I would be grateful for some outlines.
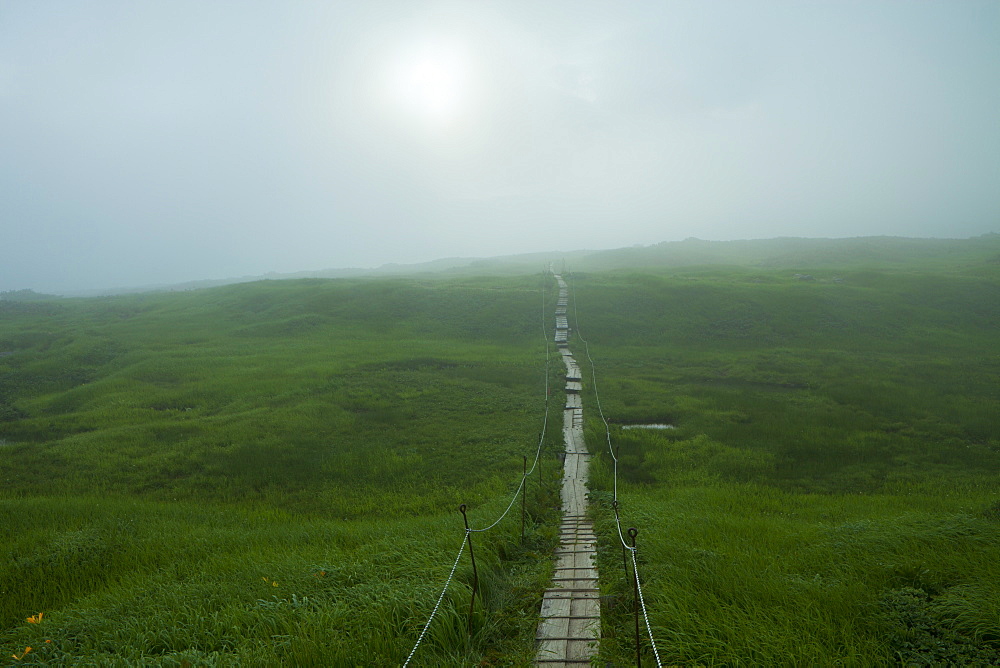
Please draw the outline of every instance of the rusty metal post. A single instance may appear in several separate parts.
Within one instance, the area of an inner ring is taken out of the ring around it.
[[[521,523],[521,543],[523,544],[524,540],[525,518],[525,510],[526,494],[528,481],[526,477],[527,468],[526,463],[526,455],[523,455],[523,467],[521,491],[522,502]]]
[[[540,507],[543,501],[543,464],[545,455],[544,450],[544,432],[542,432],[539,437],[541,445],[539,449],[538,460],[538,484],[537,495],[538,503]]]
[[[634,604],[635,634],[637,667],[641,668],[639,613],[639,601],[638,578],[637,572],[634,572]],[[636,536],[638,531],[634,526],[627,530],[632,542],[633,559],[636,547]]]
[[[472,593],[470,600],[468,633],[469,632],[470,639],[472,635],[472,618],[475,596],[478,589],[478,574],[474,554],[469,525],[466,514],[467,505],[463,503],[459,509],[462,514],[466,529],[466,533],[473,569],[474,576],[473,580]]]
[[[626,547],[623,543],[622,547],[623,565],[627,581],[630,581],[628,564],[626,551]],[[616,498],[613,502],[613,508],[615,513],[616,519],[616,524],[620,525],[620,519],[618,511],[618,501]]]

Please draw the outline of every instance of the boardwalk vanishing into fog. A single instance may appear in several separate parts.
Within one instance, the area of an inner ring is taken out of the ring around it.
[[[580,393],[582,380],[579,369],[568,346],[569,330],[567,313],[568,299],[567,285],[560,275],[556,274],[559,291],[556,313],[555,341],[566,368],[566,402],[563,431],[566,451],[562,489],[562,515],[559,545],[555,553],[556,563],[551,587],[544,594],[537,633],[538,647],[535,665],[549,667],[590,665],[590,658],[596,653],[600,630],[600,611],[596,559],[596,539],[591,521],[587,518],[587,487],[589,456],[583,437],[583,411]]]

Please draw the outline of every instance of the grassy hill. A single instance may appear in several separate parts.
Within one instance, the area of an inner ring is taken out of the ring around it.
[[[878,270],[807,265],[812,281],[782,270],[713,267],[634,272],[577,274],[571,284],[578,326],[597,364],[597,386],[618,460],[620,510],[626,524],[639,527],[640,559],[651,620],[665,664],[734,665],[885,665],[996,664],[1000,659],[1000,422],[1000,267],[984,259],[947,265],[935,251],[933,262],[922,254]],[[601,453],[593,471],[602,545],[602,578],[610,599],[631,601],[610,509],[613,464],[592,392],[595,382],[584,380],[589,403],[588,445]],[[602,657],[618,666],[634,657],[630,603],[606,613]],[[640,423],[669,423],[670,430],[621,429]]]
[[[576,270],[599,271],[631,268],[680,267],[719,265],[773,269],[885,269],[946,270],[964,265],[1000,262],[1000,234],[990,234],[968,239],[932,239],[889,237],[867,237],[832,239],[784,238],[727,241],[707,241],[694,238],[678,242],[665,242],[649,246],[594,252],[572,267]]]
[[[893,237],[867,237],[826,239],[804,238],[783,238],[725,241],[708,241],[695,238],[608,250],[553,251],[483,258],[448,258],[417,264],[392,264],[370,269],[335,269],[190,282],[176,285],[89,292],[73,296],[93,296],[98,294],[199,289],[237,283],[279,279],[332,278],[342,279],[406,277],[430,280],[439,278],[531,275],[548,268],[550,264],[559,271],[606,271],[679,267],[717,266],[801,269],[805,268],[876,269],[911,267],[921,271],[934,267],[944,269],[965,264],[1000,263],[1000,233],[965,239],[936,239]],[[26,300],[33,296],[29,290],[0,294],[0,300],[14,298]]]
[[[30,646],[38,660],[59,663],[190,665],[381,665],[401,662],[410,650],[437,597],[463,535],[459,503],[467,503],[474,527],[499,516],[520,478],[523,455],[534,456],[544,411],[546,342],[543,338],[541,276],[505,281],[467,280],[429,285],[410,281],[272,281],[191,292],[78,300],[0,301],[0,442],[4,484],[0,499],[0,583],[0,639],[8,657]],[[483,590],[469,641],[466,616],[472,573],[466,559],[418,658],[418,665],[476,662],[490,653],[522,659],[533,651],[534,613],[528,611],[547,580],[549,565],[534,556],[551,551],[552,530],[530,530],[522,546],[518,514],[488,534],[478,534]],[[547,495],[555,488],[557,426],[547,442]],[[534,515],[553,505],[534,483],[529,509]],[[42,624],[25,622],[42,612]]]
[[[183,292],[80,299],[0,298],[0,645],[7,654],[50,665],[393,665],[404,661],[434,605],[464,535],[457,504],[468,503],[473,526],[483,526],[503,513],[543,425],[546,342],[553,324],[554,292],[539,274],[463,276],[457,271],[411,278],[265,281]],[[692,241],[573,258],[571,321],[597,361],[596,384],[574,339],[585,374],[589,446],[597,453],[592,484],[604,590],[602,659],[618,666],[632,662],[631,597],[611,519],[612,468],[593,390],[598,389],[618,462],[623,521],[639,528],[639,559],[650,620],[666,665],[994,664],[1000,662],[1000,423],[1000,262],[996,235],[973,240],[776,240],[726,244]],[[527,537],[521,542],[519,516],[475,537],[481,589],[468,636],[472,573],[467,554],[415,659],[415,665],[529,665],[539,599],[550,573],[562,397],[552,392],[556,416],[545,435],[542,476],[529,482]],[[655,421],[676,427],[657,432],[622,428]]]

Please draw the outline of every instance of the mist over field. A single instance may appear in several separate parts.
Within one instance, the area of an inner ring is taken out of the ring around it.
[[[59,293],[434,260],[648,245],[694,237],[710,240],[798,237],[890,236],[966,238],[997,231],[1000,209],[1000,3],[984,1],[787,3],[783,2],[422,2],[328,3],[74,2],[11,0],[0,4],[0,159],[0,289]]]
[[[0,0],[0,655],[7,666],[522,666],[592,657],[595,665],[774,666],[1000,666],[1000,3],[995,0],[480,0],[242,0]]]
[[[30,293],[0,294],[0,648],[12,661],[49,665],[154,666],[341,665],[528,666],[542,647],[538,630],[554,617],[547,594],[568,579],[559,565],[567,523],[596,537],[595,593],[600,592],[598,664],[631,665],[636,657],[633,574],[623,568],[621,528],[638,527],[636,562],[650,625],[638,648],[645,664],[726,666],[819,665],[1000,665],[1000,355],[1000,234],[961,240],[867,237],[840,240],[686,241],[568,256],[575,269],[557,277],[539,270],[539,257],[475,262],[423,275],[258,281],[204,288],[58,300]],[[582,469],[565,465],[571,442],[589,452],[586,522],[560,508],[562,480],[576,480]],[[579,441],[563,431],[571,403],[582,407]],[[478,571],[466,550],[462,507],[473,529]],[[572,382],[560,342],[581,361]],[[673,429],[625,429],[666,423]]]
[[[1000,15],[996,0],[751,0],[557,0],[409,1],[0,0],[0,655],[13,665],[186,666],[523,666],[584,655],[601,665],[1000,665]]]

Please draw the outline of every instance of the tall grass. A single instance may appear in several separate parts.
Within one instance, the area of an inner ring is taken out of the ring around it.
[[[541,316],[552,317],[553,299],[543,306],[538,276],[440,280],[262,282],[194,292],[93,299],[1,303],[0,408],[0,645],[7,654],[54,665],[388,665],[403,662],[432,609],[463,535],[457,505],[468,503],[473,526],[483,526],[504,510],[539,437],[545,379]],[[994,263],[950,264],[937,254],[923,271],[917,261],[886,269],[800,266],[815,282],[763,267],[675,268],[573,276],[571,288],[598,370],[602,402],[619,456],[619,492],[624,523],[638,527],[640,574],[660,655],[669,665],[989,664],[1000,662],[998,459],[1000,282]],[[527,539],[516,516],[475,539],[481,586],[468,635],[471,568],[466,557],[415,659],[417,665],[528,665],[533,657],[537,604],[550,574],[561,427],[553,418],[544,437],[542,476],[529,482]],[[587,396],[587,441],[598,454],[591,467],[604,603],[600,660],[623,666],[631,661],[631,595],[611,521],[609,464],[592,394]],[[654,432],[620,429],[621,424],[667,421],[677,429]]]
[[[626,525],[638,526],[640,572],[658,650],[666,665],[992,665],[1000,661],[998,481],[1000,466],[1000,358],[993,354],[1000,318],[1000,277],[994,265],[980,266],[873,272],[839,271],[836,283],[816,270],[818,280],[804,283],[787,273],[723,268],[576,276],[573,285],[581,326],[598,366],[598,382],[618,459],[620,512]],[[600,564],[606,601],[600,659],[619,665],[635,661],[631,599],[610,507],[611,462],[591,394],[587,442],[598,455],[592,467],[592,493],[601,541]],[[677,428],[663,431],[621,430],[619,424],[666,422]]]
[[[520,480],[522,455],[533,456],[543,421],[545,368],[540,277],[493,281],[309,281],[267,282],[185,293],[31,303],[1,301],[0,368],[0,433],[4,488],[0,495],[0,643],[8,655],[55,665],[390,665],[405,660],[433,606],[464,532],[458,505],[466,502],[475,527],[498,517]],[[555,494],[558,425],[545,436],[543,477],[530,481],[526,540],[521,543],[519,517],[513,515],[490,533],[475,535],[482,587],[468,636],[471,567],[466,557],[416,658],[416,665],[468,664],[524,665],[533,653],[536,606],[549,574],[548,554],[555,538],[550,516]]]
[[[4,647],[33,646],[36,658],[58,665],[83,661],[112,665],[204,663],[276,665],[381,665],[399,663],[406,656],[435,601],[447,570],[440,567],[453,556],[463,535],[457,513],[379,522],[310,519],[273,510],[223,508],[185,503],[171,504],[115,498],[50,497],[4,504],[5,515],[18,539],[7,550],[3,615],[9,619],[27,608],[45,614],[40,624],[9,622]],[[471,567],[464,560],[443,609],[420,649],[417,665],[434,665],[460,657],[473,663],[487,651],[524,659],[532,647],[521,638],[532,631],[534,620],[519,612],[545,583],[545,573],[522,567],[512,572],[496,555],[504,553],[508,561],[532,545],[520,546],[514,525],[477,537],[482,584],[472,640],[466,634]]]

